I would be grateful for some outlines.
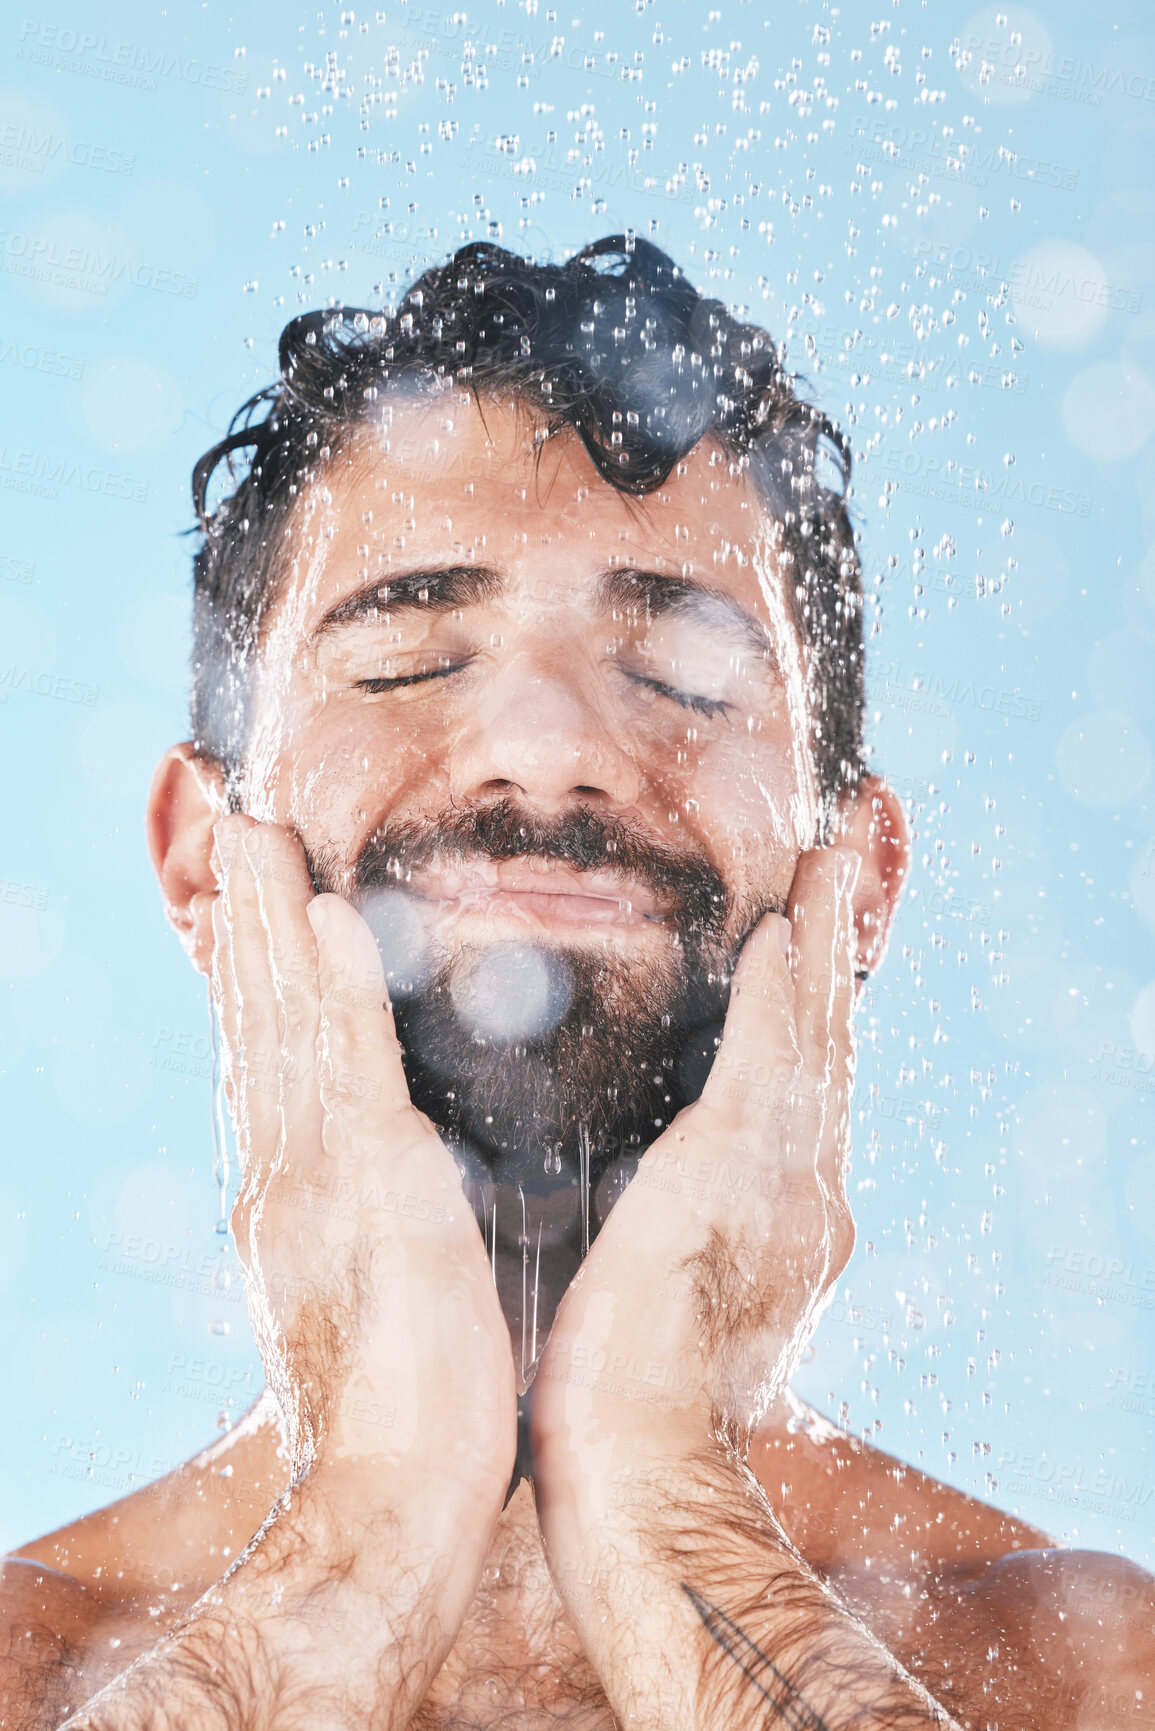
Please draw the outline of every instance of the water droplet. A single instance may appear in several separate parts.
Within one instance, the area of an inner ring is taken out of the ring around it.
[[[377,942],[386,975],[390,997],[394,1001],[410,997],[426,983],[430,972],[429,940],[413,899],[401,889],[384,889],[370,896],[361,910]]]
[[[483,953],[450,987],[456,1012],[478,1037],[509,1043],[543,1036],[557,1023],[569,1003],[571,988],[568,968],[563,959],[523,944],[500,944]]]

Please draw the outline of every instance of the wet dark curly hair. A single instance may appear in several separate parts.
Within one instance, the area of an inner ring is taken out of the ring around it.
[[[346,441],[377,416],[389,390],[454,384],[484,398],[521,402],[551,431],[573,429],[605,483],[631,496],[653,492],[704,437],[746,463],[768,509],[781,524],[789,571],[787,595],[806,654],[813,762],[826,809],[862,775],[863,641],[860,569],[847,510],[850,458],[847,441],[826,417],[799,397],[768,332],[735,319],[721,302],[700,296],[667,254],[639,239],[614,235],[586,247],[562,265],[533,263],[493,244],[474,242],[416,280],[392,314],[343,307],[304,314],[286,325],[279,344],[280,378],[242,405],[225,436],[195,466],[192,486],[201,539],[195,562],[192,728],[196,747],[233,775],[243,758],[247,734],[246,673],[285,568],[284,544],[295,501]],[[224,464],[225,493],[210,507]]]

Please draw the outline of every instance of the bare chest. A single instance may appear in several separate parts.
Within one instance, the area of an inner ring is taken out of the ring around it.
[[[529,1665],[482,1675],[485,1666],[448,1686],[443,1672],[412,1723],[415,1731],[492,1731],[596,1731],[615,1731],[615,1722],[608,1703],[597,1684],[556,1670],[551,1666]]]
[[[584,1654],[551,1581],[535,1529],[498,1531],[474,1600],[454,1646],[414,1722],[415,1731],[473,1731],[473,1727],[511,1731],[543,1731],[556,1726],[571,1731],[614,1731],[614,1719],[597,1677]]]
[[[414,1721],[415,1731],[500,1731],[615,1731],[613,1713],[552,1585],[540,1548],[527,1533],[498,1538],[459,1638]],[[1062,1731],[1074,1724],[1071,1689],[1061,1690],[1028,1665],[1004,1614],[981,1593],[932,1595],[916,1584],[889,1578],[869,1582],[835,1576],[830,1582],[854,1614],[961,1723],[980,1723],[993,1704],[1027,1731],[1045,1725],[1048,1731]]]

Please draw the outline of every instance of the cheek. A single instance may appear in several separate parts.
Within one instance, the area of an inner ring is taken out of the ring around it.
[[[717,837],[757,837],[763,846],[768,842],[797,851],[802,838],[802,809],[793,741],[786,728],[770,727],[749,731],[738,726],[695,741],[688,739],[677,753],[677,763],[668,763],[663,783],[672,790],[676,786],[681,806],[700,812],[702,825]]]
[[[799,853],[804,845],[805,809],[798,789],[793,744],[789,737],[769,736],[732,739],[703,754],[686,792],[697,802],[697,827],[732,887],[777,896],[788,889]]]
[[[425,790],[424,804],[428,804],[428,786],[439,779],[442,753],[428,734],[404,718],[386,717],[384,708],[334,697],[303,727],[281,756],[276,796],[279,817],[309,839],[325,840],[346,852],[400,805],[410,807],[418,790]]]

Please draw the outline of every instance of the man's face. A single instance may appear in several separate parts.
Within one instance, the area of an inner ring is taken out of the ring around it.
[[[765,910],[784,907],[800,849],[813,843],[817,810],[806,742],[800,648],[785,605],[773,530],[750,484],[716,448],[698,447],[659,493],[633,500],[604,484],[573,435],[540,442],[529,415],[448,393],[436,403],[394,400],[390,424],[361,436],[302,501],[290,538],[288,570],[257,667],[243,805],[254,816],[298,831],[319,884],[360,905],[381,943],[415,1100],[493,1170],[569,1166],[592,1148],[595,1166],[645,1146],[702,1084],[726,1001],[730,968],[744,938]]]

